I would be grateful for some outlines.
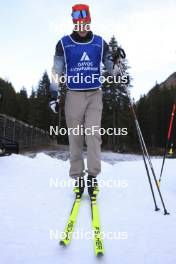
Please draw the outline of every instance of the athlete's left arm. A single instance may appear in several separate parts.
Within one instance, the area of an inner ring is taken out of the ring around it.
[[[103,52],[102,61],[105,67],[110,75],[113,75],[114,64],[112,54],[110,51],[109,47],[105,40],[103,40]]]
[[[117,76],[119,73],[118,67],[116,67],[116,60],[117,62],[116,58],[113,58],[112,53],[109,48],[108,44],[103,39],[103,54],[102,61],[105,67],[110,75]]]

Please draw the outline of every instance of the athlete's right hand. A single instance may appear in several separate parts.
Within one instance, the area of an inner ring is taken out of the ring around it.
[[[59,99],[55,100],[51,99],[50,103],[49,101],[49,106],[52,111],[56,114],[58,113],[59,109]]]

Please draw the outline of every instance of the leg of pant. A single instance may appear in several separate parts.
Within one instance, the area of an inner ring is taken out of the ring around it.
[[[101,169],[101,142],[102,144],[100,132],[96,131],[90,135],[85,135],[87,147],[87,158],[88,174],[95,176],[96,176],[100,173]],[[85,128],[90,128],[94,126],[96,126],[96,130],[101,127],[102,107],[102,93],[103,92],[100,91],[96,92],[92,92],[91,94],[87,95],[88,102],[87,107],[85,114]]]
[[[81,127],[83,123],[84,111],[85,111],[83,107],[84,103],[84,99],[83,95],[84,94],[80,95],[75,92],[68,91],[66,96],[65,107],[65,112],[67,127],[68,129],[73,128]],[[70,131],[69,140],[70,160],[70,176],[73,177],[82,176],[84,173],[84,168],[85,170],[83,156],[82,154],[84,142],[84,137],[85,136],[81,135],[80,130],[78,135],[74,135],[72,131]]]

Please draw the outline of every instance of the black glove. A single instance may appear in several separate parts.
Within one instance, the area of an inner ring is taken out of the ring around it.
[[[50,103],[49,101],[49,106],[52,111],[56,114],[58,113],[59,109],[59,99],[51,99]]]
[[[126,56],[125,52],[122,48],[118,48],[116,53],[114,54],[113,59],[114,64],[116,64],[118,61],[118,59],[124,59]]]

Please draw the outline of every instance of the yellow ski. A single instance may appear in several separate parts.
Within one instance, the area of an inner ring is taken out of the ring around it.
[[[91,202],[92,220],[92,224],[94,235],[94,248],[95,254],[98,258],[99,257],[104,255],[104,250],[103,239],[101,230],[100,225],[99,213],[98,208],[96,197],[97,196],[93,196],[92,198],[91,196]]]
[[[64,246],[68,245],[71,241],[73,232],[74,232],[74,229],[78,213],[79,208],[80,206],[81,196],[78,194],[76,194],[76,196],[71,212],[67,223],[63,233],[63,237],[60,242],[60,245],[64,245]]]

